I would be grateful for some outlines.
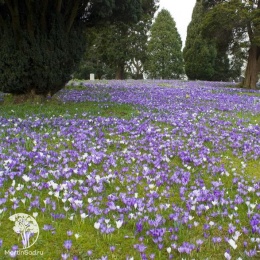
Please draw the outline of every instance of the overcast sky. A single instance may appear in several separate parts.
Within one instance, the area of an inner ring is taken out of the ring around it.
[[[170,12],[176,23],[177,29],[182,39],[182,44],[184,47],[187,31],[187,27],[191,20],[191,16],[192,14],[193,8],[195,5],[196,0],[160,0],[160,10],[163,8],[168,10]]]

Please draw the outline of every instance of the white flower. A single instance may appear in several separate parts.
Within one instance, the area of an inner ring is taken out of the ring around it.
[[[76,240],[77,239],[81,236],[77,233],[75,235]]]
[[[35,218],[38,216],[38,212],[34,212],[33,215],[34,219]]]
[[[254,192],[256,190],[254,188],[250,186],[249,188],[248,186],[248,191],[250,192]]]
[[[230,260],[231,259],[231,255],[227,252],[226,251],[224,255],[227,260]]]
[[[18,184],[18,186],[16,188],[17,191],[22,190],[24,187],[24,185]]]
[[[166,249],[169,255],[171,252],[171,247],[169,247]]]
[[[195,221],[194,220],[194,225],[196,228],[199,224],[199,222]]]
[[[55,197],[58,198],[59,198],[59,191],[55,191],[54,194]]]
[[[132,213],[130,213],[128,217],[131,219],[134,218],[134,214]]]
[[[241,234],[239,231],[236,231],[234,236],[232,236],[235,241],[239,240],[238,239]]]
[[[149,184],[149,189],[152,189],[156,186],[154,184]]]
[[[228,242],[233,249],[236,249],[237,247],[237,245],[233,239],[229,239]]]
[[[26,183],[27,182],[31,179],[29,176],[28,176],[24,174],[22,177]]]
[[[80,215],[82,219],[84,219],[89,216],[85,213],[83,213]]]
[[[63,207],[66,212],[71,208],[69,207],[64,207],[66,206]]]
[[[256,207],[257,203],[253,204],[250,204],[250,207],[253,209]]]
[[[97,229],[101,228],[100,227],[100,223],[99,222],[95,222],[94,224],[94,228]]]
[[[121,228],[121,227],[123,223],[123,221],[122,220],[118,220],[117,222],[116,220],[116,225],[118,229]]]
[[[218,205],[218,201],[215,200],[211,202],[213,205],[213,206]]]

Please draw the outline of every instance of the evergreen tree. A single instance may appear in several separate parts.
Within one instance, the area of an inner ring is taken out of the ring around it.
[[[200,0],[197,1],[193,11],[192,20],[188,27],[186,42],[184,50],[185,69],[187,76],[191,79],[210,80],[219,81],[221,80],[226,81],[230,78],[235,78],[239,76],[243,60],[242,61],[239,49],[231,56],[230,47],[230,40],[232,37],[232,30],[225,30],[218,38],[210,39],[203,34],[203,27],[204,19],[207,13],[208,9]]]
[[[123,20],[125,24],[138,21],[143,11],[143,2],[140,0],[135,1],[127,0],[123,1],[119,0],[101,0],[97,1],[83,0],[54,0],[50,1],[46,0],[0,0],[0,90],[18,95],[30,96],[39,95],[52,95],[63,87],[68,80],[78,64],[85,49],[85,40],[83,36],[83,31],[86,26],[93,26],[100,23],[112,23]]]
[[[192,18],[187,30],[187,36],[185,46],[183,53],[185,64],[185,72],[189,79],[194,80],[196,79],[201,80],[212,80],[214,73],[215,57],[216,59],[217,52],[214,44],[209,42],[202,37],[201,32],[201,24],[203,17],[204,13],[204,9],[201,2],[197,1],[193,11]]]
[[[167,10],[163,9],[158,14],[151,28],[150,39],[148,43],[147,52],[148,50],[147,60],[145,64],[145,69],[147,73],[150,78],[175,79],[180,78],[184,72],[183,67],[183,60],[181,48],[182,48],[182,44],[180,36],[177,30],[175,21]]]

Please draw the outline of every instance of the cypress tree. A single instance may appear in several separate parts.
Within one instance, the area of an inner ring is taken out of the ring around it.
[[[215,72],[215,60],[217,56],[217,51],[214,43],[210,43],[208,40],[204,39],[201,33],[201,25],[205,11],[201,2],[197,1],[195,6],[193,10],[192,19],[188,27],[185,47],[183,53],[185,64],[185,72],[189,79],[194,80],[196,79],[201,80],[212,80]]]
[[[147,60],[145,64],[145,70],[149,77],[153,78],[172,79],[179,79],[184,72],[183,67],[183,58],[181,49],[182,45],[181,39],[176,27],[176,24],[168,10],[162,9],[158,14],[151,28],[150,41],[149,39],[147,50],[148,51]]]

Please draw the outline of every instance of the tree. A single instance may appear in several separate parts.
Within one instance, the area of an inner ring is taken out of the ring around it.
[[[92,67],[91,66],[92,71],[100,77],[105,74],[107,78],[113,77],[117,79],[122,79],[126,77],[126,72],[132,74],[134,78],[138,78],[142,77],[143,65],[146,55],[146,48],[148,35],[147,35],[151,25],[153,16],[157,8],[157,0],[146,0],[141,2],[143,11],[139,21],[131,24],[120,21],[111,24],[107,24],[102,27],[97,27],[90,30],[87,35],[89,46],[87,50],[81,66],[87,69],[86,65],[91,61]]]
[[[144,65],[147,59],[147,50],[148,34],[151,28],[153,16],[154,16],[154,12],[152,15],[144,15],[144,16],[141,21],[140,21],[134,26],[130,28],[129,33],[129,59],[126,64],[126,71],[129,75],[131,77],[135,79],[143,79],[144,67]],[[156,10],[155,8],[154,11]]]
[[[142,1],[138,0],[134,1],[128,0],[123,1],[119,0],[101,0],[97,1],[85,0],[70,0],[66,1],[58,0],[0,0],[0,90],[17,95],[33,96],[36,95],[52,95],[63,87],[80,61],[85,48],[85,41],[83,31],[86,26],[94,26],[103,22],[114,23],[123,19],[125,24],[138,21],[142,13]]]
[[[260,0],[230,0],[226,1],[220,0],[204,0],[203,2],[210,10],[207,14],[204,21],[204,34],[217,39],[223,39],[226,35],[226,31],[232,32],[232,36],[230,40],[230,45],[237,46],[243,44],[244,47],[247,47],[248,52],[247,59],[247,65],[245,73],[245,79],[241,86],[252,89],[256,88],[256,84],[258,79],[258,75],[260,70]]]
[[[215,67],[215,61],[217,54],[217,52],[215,44],[203,38],[201,34],[201,26],[204,14],[205,14],[205,9],[200,1],[197,1],[195,6],[193,10],[192,19],[188,27],[187,32],[187,36],[185,46],[183,52],[184,59],[185,63],[185,72],[189,79],[194,80],[196,79],[201,80],[212,80],[215,72],[214,65]]]
[[[232,30],[226,29],[221,37],[213,38],[206,37],[203,33],[203,23],[209,7],[204,5],[201,0],[197,0],[196,4],[193,11],[192,20],[188,27],[186,42],[184,50],[185,69],[187,76],[191,79],[210,80],[219,81],[221,80],[226,81],[232,78],[236,78],[240,76],[242,63],[243,63],[243,58],[240,47],[236,45],[230,45],[233,35]]]
[[[151,28],[150,41],[149,39],[147,50],[148,52],[147,61],[145,65],[145,69],[149,76],[149,77],[167,79],[180,78],[184,71],[183,68],[182,45],[181,39],[176,27],[175,21],[167,10],[163,9],[158,14]]]

